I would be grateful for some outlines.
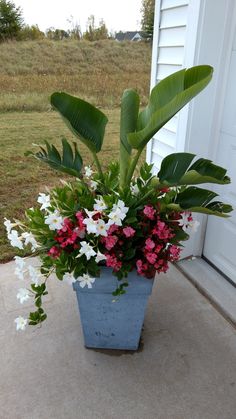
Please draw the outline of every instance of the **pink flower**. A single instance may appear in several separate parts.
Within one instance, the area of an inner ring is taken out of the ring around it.
[[[180,259],[179,258],[181,249],[176,246],[177,245],[174,245],[170,246],[169,250],[171,258],[172,261]]]
[[[137,260],[136,264],[137,272],[140,275],[145,275],[145,272],[148,268],[147,264],[142,262],[142,260]]]
[[[153,250],[152,249],[156,248],[155,247],[155,245],[154,241],[149,238],[145,241],[145,250],[149,252]]]
[[[153,234],[156,234],[160,240],[165,240],[169,239],[175,236],[171,233],[171,232],[169,228],[165,223],[166,222],[158,221],[156,226],[153,230]]]
[[[116,272],[120,270],[122,266],[122,263],[121,262],[117,260],[117,258],[113,255],[106,254],[106,266],[108,267],[112,267]]]
[[[123,230],[124,235],[128,238],[131,237],[133,237],[135,233],[135,230],[131,227],[127,226],[129,227],[125,227]]]
[[[154,220],[156,211],[153,206],[149,205],[146,205],[144,208],[143,212],[145,216],[151,220]]]
[[[104,238],[105,246],[107,250],[110,250],[114,247],[118,240],[118,237],[116,236],[111,236],[113,235],[105,237]]]
[[[147,260],[148,260],[149,263],[154,264],[156,262],[157,256],[155,253],[146,253],[146,255],[145,255]]]
[[[55,246],[54,246],[48,251],[48,255],[54,258],[55,259],[59,257],[61,253],[61,249]]]
[[[155,248],[155,253],[157,254],[162,250],[163,246],[161,245],[157,245]]]
[[[112,235],[115,231],[116,233],[119,228],[117,225],[113,224],[112,224],[109,228],[107,232],[109,236],[110,235]]]

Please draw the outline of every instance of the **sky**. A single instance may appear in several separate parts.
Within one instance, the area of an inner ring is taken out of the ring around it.
[[[63,29],[68,29],[72,26],[67,21],[73,16],[74,23],[79,23],[83,32],[86,28],[87,19],[92,13],[95,17],[95,21],[98,25],[100,19],[104,19],[109,31],[115,32],[120,30],[124,31],[131,30],[136,30],[140,29],[141,12],[140,12],[142,0],[14,0],[15,5],[22,8],[25,23],[30,25],[37,24],[41,30],[45,31],[47,28],[52,27]]]

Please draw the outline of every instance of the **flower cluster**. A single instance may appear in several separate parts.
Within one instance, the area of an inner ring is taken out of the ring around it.
[[[157,194],[150,195],[150,200],[142,202],[142,196],[148,189],[148,181],[133,182],[128,193],[121,195],[117,192],[105,193],[99,190],[98,182],[92,178],[93,171],[89,166],[85,172],[86,183],[65,184],[62,188],[55,188],[48,194],[40,193],[37,201],[39,206],[27,210],[24,223],[10,221],[6,219],[4,223],[7,230],[7,234],[11,244],[21,250],[31,250],[40,256],[41,262],[39,267],[27,265],[26,260],[18,256],[15,257],[16,266],[15,273],[19,279],[25,281],[27,277],[30,282],[29,288],[20,286],[16,297],[22,304],[31,298],[35,299],[36,311],[31,312],[27,320],[20,316],[15,319],[17,330],[24,330],[27,324],[37,325],[47,318],[42,306],[42,297],[47,294],[46,283],[52,272],[56,273],[57,277],[70,285],[77,281],[82,288],[86,287],[91,288],[98,277],[102,266],[110,268],[118,280],[118,285],[113,295],[120,295],[126,292],[122,289],[128,281],[122,282],[132,270],[147,278],[153,278],[156,273],[166,272],[168,268],[168,263],[178,260],[180,253],[180,242],[188,237],[186,231],[197,228],[190,212],[167,210],[166,205],[174,195],[170,188],[161,189]]]

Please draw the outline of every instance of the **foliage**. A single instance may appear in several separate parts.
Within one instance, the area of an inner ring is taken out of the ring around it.
[[[90,41],[95,41],[99,40],[108,39],[109,35],[108,34],[108,30],[105,23],[103,19],[100,20],[98,27],[96,27],[95,23],[95,19],[94,15],[91,15],[88,19],[87,23],[87,27],[86,31],[83,35],[83,39]]]
[[[105,172],[102,168],[98,155],[102,148],[107,118],[100,110],[83,100],[62,92],[51,95],[51,103],[59,112],[72,132],[80,142],[87,147],[92,156],[96,171],[89,167],[84,167],[76,145],[73,151],[66,139],[62,141],[62,154],[54,146],[46,142],[46,149],[42,148],[39,153],[29,153],[57,170],[71,174],[76,180],[54,189],[48,195],[40,194],[37,201],[42,206],[27,210],[24,222],[4,221],[11,245],[23,250],[29,246],[41,257],[40,274],[32,273],[32,267],[28,268],[33,279],[32,291],[35,295],[36,312],[29,314],[29,324],[39,324],[47,318],[42,308],[42,297],[46,291],[46,283],[51,273],[55,272],[58,279],[72,283],[79,280],[80,286],[90,288],[100,273],[101,266],[110,267],[119,282],[113,295],[118,296],[126,292],[128,273],[135,269],[139,275],[152,279],[156,272],[167,272],[169,262],[178,260],[183,240],[188,239],[188,233],[191,227],[195,229],[196,225],[192,217],[192,212],[204,213],[226,218],[233,207],[216,200],[216,192],[194,186],[203,183],[227,184],[231,181],[226,175],[226,170],[203,158],[193,161],[195,155],[188,153],[174,153],[163,159],[158,176],[153,175],[152,165],[145,163],[141,166],[137,178],[135,174],[137,163],[146,144],[159,129],[188,102],[206,87],[212,76],[212,68],[208,66],[198,66],[175,73],[163,80],[152,90],[147,107],[139,113],[139,97],[133,89],[125,91],[122,98],[120,140],[120,161],[111,163]],[[22,302],[29,298],[28,290],[20,289],[17,297]],[[24,261],[18,258],[18,276],[22,277]],[[26,320],[22,318],[16,319],[17,328],[24,328]]]
[[[53,28],[55,27],[51,27],[46,30],[46,37],[51,40],[57,41],[69,38],[69,33],[63,29]]]
[[[142,17],[141,22],[142,30],[145,34],[148,39],[152,39],[153,37],[154,23],[155,0],[142,0],[142,6],[141,11]]]
[[[21,29],[17,37],[17,40],[22,41],[31,40],[35,41],[36,40],[40,40],[45,38],[45,34],[39,29],[38,25],[34,25],[28,26],[30,25],[24,25]]]
[[[15,39],[17,38],[23,26],[23,24],[22,11],[20,7],[16,7],[14,3],[12,1],[8,0],[0,0],[0,42],[3,41]]]

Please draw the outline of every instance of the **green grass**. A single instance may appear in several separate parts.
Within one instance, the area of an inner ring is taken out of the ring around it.
[[[58,184],[62,178],[65,179],[63,174],[52,170],[45,165],[32,158],[23,156],[25,151],[33,148],[32,143],[42,143],[45,139],[60,146],[60,139],[63,135],[69,140],[74,138],[65,125],[58,114],[54,112],[42,113],[31,112],[31,113],[12,113],[0,115],[0,148],[1,152],[0,163],[0,245],[0,261],[5,262],[11,259],[14,254],[14,249],[9,246],[3,224],[3,218],[6,217],[10,219],[22,217],[26,208],[33,206],[39,192],[45,192],[46,188]],[[100,158],[104,166],[112,159],[118,158],[119,140],[119,109],[104,111],[109,118],[103,149]],[[87,150],[82,144],[80,148],[85,164],[91,162],[90,156]]]
[[[63,175],[52,170],[29,157],[24,157],[24,152],[32,148],[32,143],[41,143],[45,140],[60,146],[60,139],[64,136],[69,140],[74,138],[57,113],[50,110],[49,99],[51,93],[57,90],[64,91],[77,95],[104,109],[109,118],[104,145],[100,158],[104,165],[118,157],[119,141],[119,105],[121,95],[124,89],[132,87],[137,89],[141,97],[141,106],[147,102],[149,88],[151,53],[150,45],[143,43],[119,43],[110,41],[82,42],[67,40],[58,42],[54,41],[44,40],[40,41],[12,42],[0,44],[0,262],[6,262],[14,256],[14,250],[7,242],[5,230],[2,223],[4,217],[11,219],[22,217],[26,208],[33,206],[39,192],[44,192],[46,187],[51,187],[59,183]],[[81,146],[81,150],[85,164],[90,161],[87,149]]]
[[[12,42],[0,44],[0,112],[9,111],[48,111],[50,108],[48,99],[52,92],[60,90],[80,96],[98,106],[111,108],[119,106],[121,94],[125,88],[137,88],[143,103],[146,103],[149,89],[151,50],[150,45],[145,43],[120,43],[113,41],[98,41],[94,42],[69,40],[57,41],[43,40],[39,41]]]

